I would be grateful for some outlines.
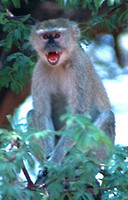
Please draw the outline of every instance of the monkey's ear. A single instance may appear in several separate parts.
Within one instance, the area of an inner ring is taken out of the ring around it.
[[[80,38],[80,30],[78,26],[75,22],[72,22],[72,27],[75,38],[78,39]]]

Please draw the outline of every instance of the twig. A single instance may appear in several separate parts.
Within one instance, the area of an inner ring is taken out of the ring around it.
[[[26,169],[24,165],[23,164],[23,168],[22,169],[25,176],[27,180],[28,186],[27,184],[27,188],[29,188],[33,187],[34,184],[33,183],[29,175],[27,170]]]
[[[7,9],[5,9],[8,14],[10,17],[14,17],[14,15]]]

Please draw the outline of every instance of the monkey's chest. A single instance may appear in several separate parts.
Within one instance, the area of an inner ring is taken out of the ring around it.
[[[58,69],[57,73],[56,71],[51,72],[53,73],[47,74],[48,75],[44,78],[46,79],[46,83],[48,84],[48,88],[50,89],[50,94],[53,94],[54,95],[56,99],[61,98],[61,99],[65,97],[63,96],[67,96],[68,91],[68,87],[69,89],[71,85],[71,77],[69,73],[67,72],[69,71],[62,71],[62,69]]]

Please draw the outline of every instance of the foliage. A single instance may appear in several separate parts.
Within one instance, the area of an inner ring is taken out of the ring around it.
[[[4,129],[0,129],[0,167],[0,193],[2,200],[9,199],[7,200],[20,199],[24,196],[28,197],[24,199],[30,199],[30,196],[33,196],[31,192],[26,189],[24,189],[27,182],[21,179],[19,174],[24,167],[24,163],[27,163],[27,165],[30,169],[34,169],[35,165],[35,160],[33,156],[38,155],[39,158],[43,158],[43,153],[40,147],[34,143],[33,142],[29,142],[31,136],[26,133],[28,132],[24,132],[23,129],[24,128],[22,124],[18,124],[17,125],[15,120],[17,120],[17,124],[18,122],[18,113],[17,111],[14,117],[14,119],[12,116],[8,116],[9,120],[10,121],[12,126],[12,130],[8,131]],[[17,143],[19,140],[19,148],[17,144]]]
[[[104,177],[102,185],[105,187],[109,188],[109,190],[103,194],[102,199],[109,199],[109,195],[113,196],[113,198],[111,199],[119,200],[117,199],[124,200],[128,197],[128,189],[127,191],[128,183],[128,159],[128,147],[126,147],[116,146],[115,149],[114,155],[112,160],[110,161],[108,171],[107,169],[108,176]]]
[[[29,78],[32,73],[33,68],[35,63],[34,60],[35,60],[35,56],[31,49],[30,48],[29,40],[30,28],[31,26],[24,23],[29,19],[29,15],[24,16],[21,20],[8,19],[6,14],[4,13],[0,13],[0,22],[3,26],[3,31],[5,32],[6,36],[5,40],[0,41],[0,46],[4,48],[3,54],[7,54],[8,55],[6,59],[3,64],[6,66],[0,72],[0,88],[5,87],[11,87],[9,88],[17,93],[21,91],[28,81]],[[12,54],[10,55],[11,50]]]
[[[13,49],[14,47],[18,48],[19,52],[15,52],[10,55],[8,55],[5,63],[6,67],[3,68],[0,72],[0,88],[5,87],[9,87],[18,94],[24,86],[25,86],[27,82],[30,75],[31,75],[34,64],[33,58],[34,59],[35,55],[31,54],[30,47],[28,40],[28,37],[30,33],[30,25],[27,25],[23,23],[29,18],[29,16],[25,16],[21,21],[19,21],[12,19],[3,18],[2,13],[1,15],[0,20],[3,25],[3,31],[8,35],[5,39],[0,42],[0,46],[4,47],[5,48],[7,53]]]
[[[3,47],[3,54],[5,59],[2,63],[2,68],[0,71],[0,88],[4,87],[9,88],[17,93],[19,93],[24,87],[28,81],[33,69],[34,63],[36,59],[35,54],[31,49],[29,42],[29,37],[31,25],[29,25],[28,21],[30,18],[29,14],[20,18],[10,17],[6,9],[10,7],[8,6],[12,6],[16,8],[21,8],[21,0],[2,0],[0,10],[0,24],[4,33],[5,33],[6,37],[0,42],[0,46]],[[95,26],[100,26],[101,29],[107,28],[109,32],[115,29],[116,31],[116,25],[122,25],[126,26],[127,22],[128,12],[128,3],[126,3],[125,9],[122,13],[120,6],[126,0],[104,0],[106,1],[100,0],[84,0],[80,1],[76,0],[66,0],[68,1],[60,0],[56,0],[60,5],[62,7],[67,10],[68,9],[72,9],[72,7],[79,8],[84,8],[88,7],[90,10],[93,19],[89,19],[84,25],[84,29],[82,31],[82,39],[86,39],[86,42],[90,40],[92,33],[96,34]],[[100,14],[98,12],[101,7],[105,3],[111,8],[109,12],[104,13]],[[26,4],[30,2],[29,0],[25,0]],[[114,13],[113,11],[114,8]]]
[[[100,192],[103,200],[108,199],[113,199],[115,200],[120,199],[124,200],[128,195],[127,186],[128,188],[128,170],[127,172],[128,164],[127,160],[128,154],[128,147],[121,147],[117,146],[114,151],[114,154],[110,161],[104,164],[101,171],[101,166],[95,157],[95,152],[92,148],[95,148],[104,142],[104,146],[106,146],[106,151],[112,151],[112,145],[108,138],[91,123],[91,118],[88,116],[75,115],[69,112],[61,118],[67,119],[66,129],[57,132],[56,134],[63,135],[71,133],[71,137],[76,141],[76,146],[69,150],[69,154],[65,157],[61,166],[57,164],[47,161],[41,163],[41,168],[47,167],[48,173],[45,179],[45,184],[39,188],[39,185],[30,185],[27,189],[28,181],[24,181],[23,176],[19,175],[19,174],[25,167],[31,179],[32,171],[36,164],[36,156],[42,160],[45,153],[33,140],[40,140],[40,137],[44,137],[48,134],[54,134],[51,132],[45,131],[32,133],[24,131],[23,132],[25,124],[21,124],[18,121],[18,111],[16,110],[14,117],[8,116],[10,122],[12,126],[12,130],[8,131],[0,128],[0,146],[1,144],[0,153],[0,195],[2,200],[9,199],[7,200],[26,199],[34,199],[51,200],[55,199],[62,200],[66,199],[75,200],[94,200],[93,194],[89,192],[89,188],[91,187],[96,196]],[[99,172],[102,174],[102,179],[96,181],[96,177]],[[16,145],[17,137],[20,144],[18,148]],[[91,145],[91,150],[87,148]]]

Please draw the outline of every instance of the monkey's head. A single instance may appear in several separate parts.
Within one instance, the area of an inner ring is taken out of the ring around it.
[[[78,27],[76,23],[67,19],[65,19],[59,18],[61,19],[56,19],[48,20],[41,22],[34,26],[34,27],[31,32],[30,39],[30,41],[33,46],[39,54],[43,61],[47,64],[51,66],[57,66],[64,63],[65,62],[71,57],[73,51],[78,44],[78,40],[80,35],[80,32]]]

